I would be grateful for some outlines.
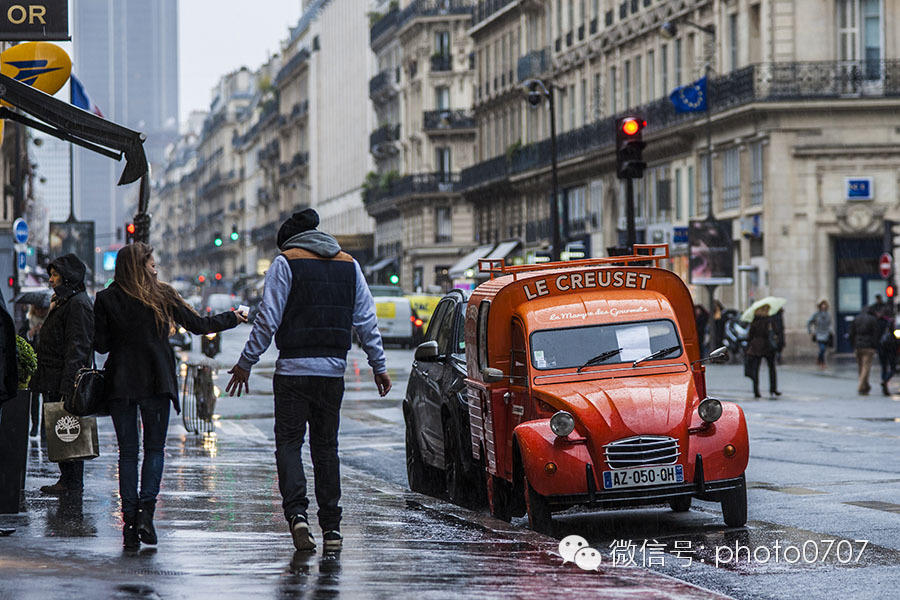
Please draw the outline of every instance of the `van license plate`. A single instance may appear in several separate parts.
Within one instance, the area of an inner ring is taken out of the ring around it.
[[[684,483],[683,465],[667,465],[669,466],[648,467],[607,471],[603,471],[603,483],[604,489],[610,489],[645,486],[663,484]]]

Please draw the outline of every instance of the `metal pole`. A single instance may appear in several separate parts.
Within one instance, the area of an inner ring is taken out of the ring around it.
[[[70,210],[67,222],[75,222],[76,218],[74,212],[74,146],[69,143],[69,189],[70,193],[69,206]]]
[[[555,108],[554,97],[554,87],[552,83],[547,91],[549,101],[550,115],[551,146],[552,196],[550,206],[551,213],[552,239],[552,261],[559,261],[561,256],[561,243],[559,209],[559,197],[557,167],[557,149]]]
[[[636,230],[634,208],[634,202],[633,179],[629,177],[625,179],[626,187],[626,197],[625,202],[626,214],[627,238],[626,245],[629,251],[633,253],[633,248],[636,243]]]
[[[710,68],[707,64],[706,74],[707,72],[707,87],[706,110],[707,115],[706,124],[706,163],[707,161],[706,175],[708,194],[708,210],[707,219],[711,221],[714,219],[713,204],[712,168],[712,141],[711,104],[709,96],[709,76]]]

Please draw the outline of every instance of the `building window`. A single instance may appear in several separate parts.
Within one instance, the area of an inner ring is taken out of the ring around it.
[[[576,101],[575,84],[569,86],[568,94],[569,100],[569,121],[570,129],[576,129]]]
[[[696,210],[695,201],[695,187],[696,183],[694,175],[695,171],[693,165],[688,166],[687,180],[688,180],[688,217],[694,217]]]
[[[668,44],[663,44],[660,49],[660,62],[661,84],[661,91],[663,95],[669,94],[668,69]]]
[[[588,100],[588,89],[587,80],[583,78],[581,81],[581,97],[582,123],[586,125],[589,119]]]
[[[627,59],[624,63],[623,80],[624,104],[624,108],[627,109],[632,106],[631,97],[631,87],[632,83],[631,76],[631,61]]]
[[[602,100],[601,77],[599,73],[594,74],[593,104],[594,112],[594,119],[599,120],[602,115],[602,108],[601,104]]]
[[[726,210],[739,208],[741,187],[740,176],[740,161],[738,148],[732,148],[724,152],[723,161],[723,208]]]
[[[640,105],[642,102],[642,62],[641,56],[637,56],[634,60],[634,84],[635,88],[634,99],[635,105]]]
[[[733,71],[738,68],[738,15],[734,13],[728,17],[729,33],[729,44],[730,70]]]
[[[609,81],[608,85],[609,93],[609,113],[614,115],[617,111],[616,100],[617,91],[616,87],[616,66],[611,66],[609,72]]]
[[[435,42],[434,53],[439,55],[445,57],[450,55],[450,35],[449,31],[436,31],[434,38]]]
[[[647,98],[649,102],[656,98],[655,85],[655,79],[656,75],[655,70],[655,54],[654,50],[649,50],[647,56]]]
[[[700,158],[700,188],[701,192],[700,197],[700,214],[709,214],[710,188],[710,164],[711,156],[708,154],[703,154]]]
[[[446,86],[439,86],[435,88],[435,105],[437,110],[450,110],[450,89]]]
[[[436,169],[438,176],[440,182],[449,182],[451,178],[451,151],[449,147],[439,147],[435,149],[435,159]]]
[[[674,41],[674,55],[673,59],[674,67],[674,84],[677,86],[682,84],[682,40],[679,38]]]
[[[557,38],[561,38],[563,30],[563,4],[564,0],[557,0]]]
[[[682,208],[683,195],[682,188],[682,168],[675,168],[675,221],[681,221],[683,215]]]
[[[435,243],[446,243],[452,241],[452,216],[450,207],[437,207],[435,211]]]
[[[757,142],[750,145],[751,159],[750,203],[750,205],[757,206],[763,204],[763,146],[762,142]]]
[[[881,0],[837,0],[838,41],[839,60],[850,61],[864,60],[863,74],[867,80],[881,79],[881,69],[883,26],[881,16]]]

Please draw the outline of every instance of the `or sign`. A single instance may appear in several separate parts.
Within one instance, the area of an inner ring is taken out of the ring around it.
[[[851,200],[871,200],[874,198],[873,189],[873,177],[858,177],[854,178],[845,178],[846,199]]]
[[[730,221],[706,220],[690,222],[689,233],[690,267],[690,283],[697,285],[732,285],[734,273],[733,262],[733,245],[731,233],[732,227]]]
[[[883,279],[887,279],[890,277],[892,270],[892,258],[890,254],[885,253],[880,256],[879,263],[879,270],[880,274]]]
[[[17,252],[17,264],[19,270],[25,270],[27,262],[27,254],[24,252]]]
[[[44,0],[40,2],[4,1],[0,0],[0,40],[5,41],[38,40],[49,40],[66,41],[70,40],[68,28],[68,0]]]
[[[29,235],[29,229],[25,220],[21,218],[17,218],[13,224],[13,230],[15,241],[20,244],[24,244],[27,243]]]

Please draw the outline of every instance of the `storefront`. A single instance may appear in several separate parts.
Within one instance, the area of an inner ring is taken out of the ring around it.
[[[882,239],[871,237],[834,238],[835,274],[835,304],[837,345],[836,350],[840,352],[853,352],[849,337],[849,330],[854,318],[867,306],[874,303],[878,294],[885,299],[886,282],[880,275],[878,269],[878,261],[882,251]]]

